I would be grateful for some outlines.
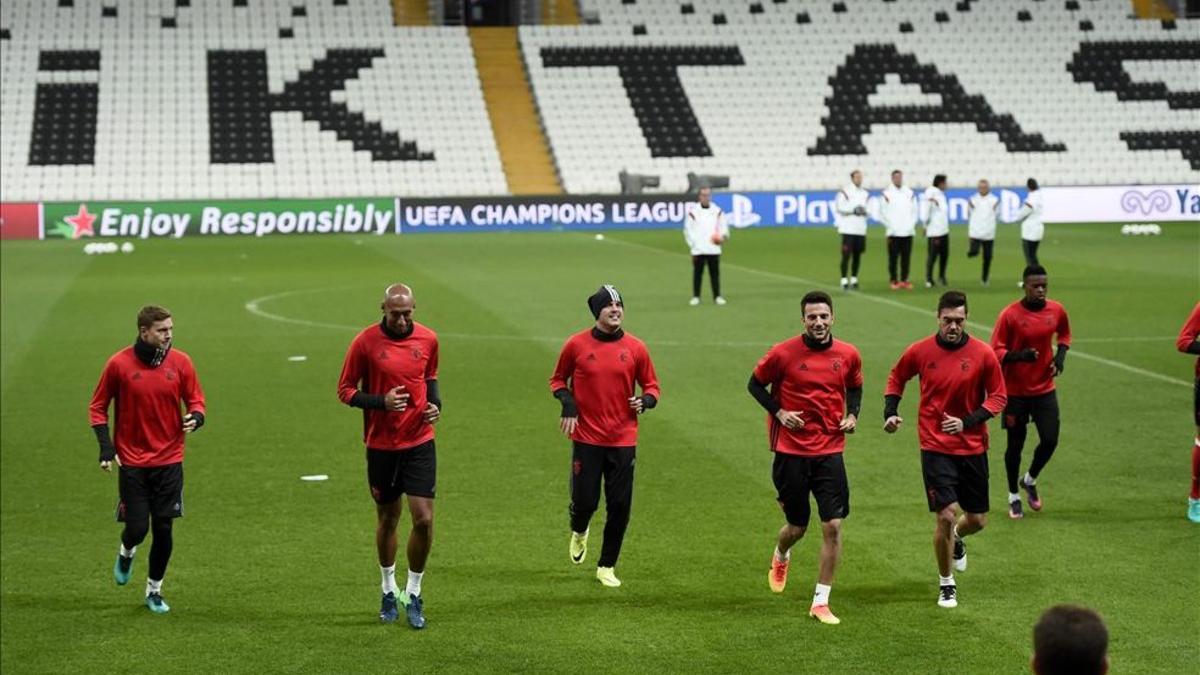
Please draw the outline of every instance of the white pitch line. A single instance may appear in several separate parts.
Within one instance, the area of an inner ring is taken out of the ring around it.
[[[311,327],[350,331],[360,331],[361,327],[295,318],[266,311],[260,307],[263,303],[289,296],[339,289],[332,288],[299,289],[272,294],[245,302],[245,309],[255,315],[272,320]],[[1119,362],[1072,349],[1072,355],[1121,370],[1178,386],[1193,387],[1193,383]],[[554,337],[497,335],[459,333],[439,333],[447,338],[529,342],[560,343],[566,338]],[[836,290],[834,286],[800,277],[751,268],[735,264],[726,264],[727,269],[732,268],[760,276]],[[765,342],[713,342],[709,343],[662,341],[648,341],[649,344],[672,347],[739,347],[770,346]],[[930,313],[926,310],[886,298],[865,294],[856,294],[854,296],[900,309],[925,315]],[[682,255],[654,247],[617,239],[610,239],[617,243],[670,256]],[[990,335],[991,328],[983,324],[968,321],[967,325]]]
[[[1193,387],[1194,383],[1141,368],[1118,361],[1089,354],[1073,349],[1069,352],[1074,356],[1163,382],[1184,387]],[[802,283],[824,289],[839,290],[830,284],[794,276],[727,263],[723,266],[727,269],[731,268],[769,278]],[[907,311],[929,316],[931,311],[886,298],[856,292],[853,297],[857,297]],[[647,245],[609,237],[608,241],[655,252],[673,257],[686,255]],[[986,334],[991,334],[991,327],[975,322],[968,321],[967,325]]]
[[[1111,343],[1134,342],[1159,341],[1174,341],[1178,338],[1175,336],[1124,336],[1122,337],[1108,337],[1086,338],[1072,338],[1072,343]]]
[[[342,331],[359,331],[364,327],[316,321],[287,316],[264,310],[261,305],[271,301],[290,296],[341,289],[327,288],[315,288],[313,289],[299,289],[263,296],[246,302],[244,306],[247,311],[257,316],[276,321],[298,325]],[[447,332],[437,331],[440,337],[469,340],[523,342],[561,344],[566,341],[566,336],[557,337]],[[732,348],[755,347],[769,347],[774,343],[767,341],[725,341],[691,342],[664,340],[647,340],[647,344],[669,347],[721,347]]]

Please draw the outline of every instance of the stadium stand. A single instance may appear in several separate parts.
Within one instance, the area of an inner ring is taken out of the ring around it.
[[[581,0],[580,15],[601,25],[571,28],[526,26],[520,30],[526,64],[565,189],[569,192],[612,192],[620,170],[663,176],[662,191],[684,190],[687,171],[731,175],[733,189],[826,188],[840,183],[852,167],[864,167],[872,184],[881,185],[892,168],[904,168],[916,185],[943,171],[961,185],[984,175],[1001,184],[1020,184],[1031,174],[1050,184],[1193,182],[1200,179],[1200,110],[1195,73],[1200,37],[1196,22],[1130,20],[1130,3],[1116,0],[982,2],[957,0],[809,2],[781,0]],[[701,62],[703,52],[721,56]]]
[[[507,191],[466,28],[395,27],[388,0],[161,0],[8,0],[0,5],[0,148],[0,190],[5,200],[134,199],[503,194]]]
[[[732,190],[828,188],[842,183],[850,168],[863,167],[870,187],[882,186],[890,169],[903,168],[917,187],[942,172],[960,186],[984,175],[999,185],[1020,185],[1031,174],[1049,185],[1190,182],[1200,181],[1200,97],[1194,72],[1200,53],[1200,25],[1191,20],[1133,20],[1126,0],[854,0],[586,0],[545,2],[541,18],[548,23],[595,22],[600,25],[543,25],[508,29],[420,26],[444,13],[445,5],[419,0],[5,0],[0,6],[0,192],[8,200],[250,198],[391,195],[443,196],[548,193],[616,193],[621,171],[662,177],[659,192],[684,191],[689,173],[731,176]]]

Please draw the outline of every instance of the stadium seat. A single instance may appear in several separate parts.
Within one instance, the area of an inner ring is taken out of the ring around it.
[[[1126,1],[987,3],[940,0],[838,3],[707,0],[625,3],[619,0],[581,0],[581,9],[598,17],[600,25],[577,29],[526,27],[520,31],[526,65],[564,186],[569,192],[616,191],[619,170],[662,176],[662,192],[684,189],[686,172],[731,174],[733,189],[817,189],[838,185],[853,168],[862,167],[874,187],[884,184],[892,167],[905,169],[914,185],[927,184],[934,173],[950,172],[952,184],[970,184],[985,175],[997,184],[1020,185],[1032,174],[1050,185],[1200,181],[1194,65],[1200,45],[1200,30],[1194,22],[1178,22],[1172,31],[1157,22],[1131,20]],[[738,51],[743,65],[681,64],[675,71],[687,97],[675,100],[691,110],[697,126],[673,130],[669,147],[656,143],[662,130],[647,122],[642,95],[621,67],[564,67],[545,58],[563,49],[634,49],[704,47]],[[648,34],[633,36],[625,27],[645,25]],[[705,144],[686,142],[699,129]]]
[[[0,185],[4,201],[96,199],[184,199],[435,194],[440,195],[503,195],[507,190],[466,31],[462,28],[394,27],[388,0],[279,2],[99,0],[62,5],[41,0],[6,0],[0,7]]]
[[[562,186],[570,193],[616,193],[619,171],[662,176],[659,192],[683,191],[687,173],[730,175],[732,189],[817,189],[838,186],[853,167],[865,170],[869,186],[880,187],[893,167],[906,170],[914,187],[943,172],[958,186],[986,176],[998,185],[1018,185],[1032,174],[1046,184],[1200,182],[1200,95],[1194,82],[1200,35],[1196,22],[1133,21],[1123,0],[985,2],[936,0],[833,2],[762,0],[580,0],[580,9],[600,25],[521,27],[520,50]],[[467,33],[460,28],[395,27],[388,0],[256,2],[233,0],[55,2],[8,0],[0,4],[0,190],[6,200],[296,197],[366,195],[494,195],[508,191]]]

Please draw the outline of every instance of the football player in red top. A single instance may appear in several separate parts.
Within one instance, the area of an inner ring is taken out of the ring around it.
[[[408,624],[418,630],[425,626],[421,585],[432,540],[433,504],[436,480],[436,457],[433,425],[439,421],[442,407],[437,380],[439,352],[436,333],[413,320],[416,305],[411,287],[397,283],[386,288],[382,304],[383,320],[362,330],[349,345],[338,385],[338,396],[343,403],[362,409],[369,487],[377,509],[376,545],[382,579],[381,622],[390,623],[399,617],[398,600],[405,601]],[[398,546],[397,528],[402,512],[401,496],[407,494],[412,525],[407,545],[408,577],[404,598],[400,598],[395,579],[395,559]]]
[[[1196,425],[1196,432],[1192,452],[1192,478],[1189,499],[1188,517],[1193,522],[1200,523],[1200,358],[1197,358],[1195,369],[1194,408],[1194,421]],[[1176,343],[1177,349],[1181,352],[1194,355],[1200,355],[1200,303],[1197,303],[1179,335]]]
[[[572,533],[569,544],[569,555],[574,564],[582,563],[586,555],[590,519],[598,507],[602,479],[604,483],[607,517],[596,577],[606,587],[617,587],[621,584],[614,571],[630,516],[639,415],[656,406],[660,393],[654,367],[644,343],[623,330],[624,304],[622,296],[612,285],[604,285],[586,301],[596,321],[594,326],[571,336],[564,345],[549,383],[552,394],[561,402],[560,430],[573,441],[569,513]]]
[[[841,623],[829,608],[829,597],[841,549],[841,523],[849,513],[849,491],[843,459],[845,435],[854,432],[861,406],[863,378],[860,355],[853,345],[833,338],[831,328],[834,322],[833,300],[826,292],[812,291],[801,299],[804,333],[772,347],[758,363],[747,386],[751,394],[767,412],[769,446],[774,455],[772,474],[778,502],[787,520],[779,532],[768,578],[770,589],[778,593],[785,589],[791,547],[804,536],[810,519],[809,493],[816,499],[823,534],[818,579],[809,615],[826,624]]]
[[[183,480],[184,436],[204,426],[206,409],[205,398],[189,356],[173,347],[173,318],[167,309],[151,305],[143,307],[137,315],[138,336],[135,344],[116,353],[106,363],[89,405],[90,419],[100,447],[99,466],[109,473],[115,463],[119,468],[119,500],[116,519],[124,523],[120,549],[112,572],[117,584],[125,585],[131,577],[134,552],[152,528],[153,538],[149,559],[145,604],[155,614],[170,611],[160,592],[173,547],[172,521],[183,515]],[[110,438],[108,408],[114,402],[115,431]]]
[[[1007,306],[998,316],[992,333],[991,344],[1002,366],[1008,398],[1002,421],[1008,440],[1005,460],[1010,518],[1019,519],[1024,516],[1017,485],[1026,491],[1030,508],[1037,512],[1043,507],[1036,484],[1037,478],[1052,456],[1058,444],[1060,421],[1055,379],[1063,372],[1071,335],[1067,313],[1061,304],[1047,298],[1047,273],[1041,265],[1026,266],[1023,276],[1024,298]],[[1020,479],[1020,461],[1031,417],[1038,430],[1039,442],[1028,470]],[[1052,358],[1052,337],[1057,344]]]
[[[884,430],[889,433],[897,431],[903,421],[897,410],[907,381],[919,376],[920,398],[917,423],[924,482],[929,509],[936,514],[934,548],[939,570],[939,607],[957,607],[956,583],[950,567],[964,572],[968,563],[962,538],[984,529],[988,508],[987,420],[1005,410],[1006,396],[1001,367],[992,349],[985,343],[966,335],[967,295],[955,290],[942,294],[937,307],[938,333],[908,346],[890,373],[885,391]]]

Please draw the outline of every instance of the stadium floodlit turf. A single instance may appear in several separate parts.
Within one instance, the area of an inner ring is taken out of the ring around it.
[[[1200,658],[1200,527],[1186,520],[1193,358],[1175,352],[1174,338],[1200,293],[1200,227],[1174,223],[1158,237],[1121,237],[1118,225],[1051,226],[1042,253],[1054,296],[1070,311],[1076,347],[1058,384],[1063,413],[1062,443],[1040,482],[1046,509],[1013,523],[1004,514],[1003,433],[992,422],[992,516],[988,530],[969,540],[970,570],[959,575],[960,608],[940,609],[915,436],[915,381],[902,404],[907,426],[894,437],[880,431],[884,378],[905,345],[933,332],[936,291],[888,292],[882,236],[874,231],[865,257],[862,294],[836,294],[834,335],[857,344],[865,359],[866,393],[860,430],[847,445],[853,504],[832,605],[843,625],[822,627],[806,617],[816,571],[817,529],[795,549],[789,586],[781,597],[768,591],[765,572],[781,517],[773,498],[763,413],[744,389],[752,367],[769,345],[800,331],[798,298],[815,283],[836,284],[837,241],[832,230],[779,229],[736,232],[722,262],[728,306],[689,307],[690,264],[679,232],[511,234],[193,239],[141,242],[133,255],[84,256],[82,242],[5,242],[2,248],[3,314],[0,669],[6,672],[678,671],[868,673],[1017,673],[1027,671],[1032,623],[1045,607],[1067,600],[1096,607],[1109,623],[1114,672],[1192,673]],[[428,630],[378,623],[379,582],[358,412],[339,403],[334,392],[345,348],[356,330],[377,320],[383,286],[401,279],[416,288],[417,319],[440,332],[443,420],[438,429],[439,474],[434,546],[424,585]],[[171,614],[153,616],[141,605],[149,541],[141,547],[129,587],[114,585],[116,476],[101,474],[85,408],[104,359],[133,340],[135,312],[150,301],[175,312],[176,344],[194,358],[208,398],[208,425],[188,443],[186,505],[164,589]],[[662,404],[643,418],[632,522],[618,569],[623,588],[602,589],[593,576],[603,510],[595,518],[588,565],[569,564],[566,508],[569,453],[546,382],[564,337],[591,324],[584,300],[602,281],[616,284],[627,296],[627,328],[647,341],[662,381]],[[949,277],[970,295],[971,334],[983,338],[1000,308],[1019,297],[1020,244],[1012,228],[1002,230],[991,288],[978,286],[978,261],[965,258],[965,230],[955,227]],[[918,241],[913,278],[920,282],[925,247]],[[301,482],[304,474],[329,474],[327,482]]]

